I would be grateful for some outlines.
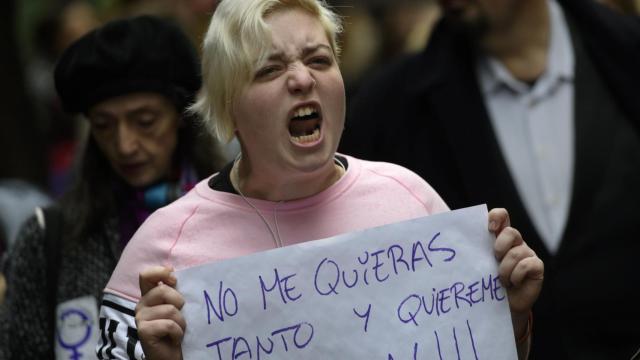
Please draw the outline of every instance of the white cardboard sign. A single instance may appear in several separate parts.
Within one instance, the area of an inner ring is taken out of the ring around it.
[[[178,271],[178,290],[184,295],[186,303],[182,311],[188,325],[183,344],[184,359],[373,359],[390,360],[455,359],[517,359],[506,292],[497,278],[497,265],[492,248],[495,237],[488,231],[486,206],[477,206],[264,252]]]

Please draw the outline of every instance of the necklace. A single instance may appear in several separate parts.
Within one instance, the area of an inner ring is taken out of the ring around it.
[[[255,211],[267,228],[273,240],[276,247],[277,248],[283,247],[283,243],[280,234],[277,219],[277,207],[285,201],[279,201],[274,208],[274,218],[275,232],[272,228],[269,223],[260,211],[242,192],[239,185],[238,164],[242,154],[239,154],[234,161],[230,174],[230,180],[231,184],[245,202]],[[346,166],[338,159],[334,157],[334,162],[337,166],[338,174],[338,179],[342,177],[346,172]]]

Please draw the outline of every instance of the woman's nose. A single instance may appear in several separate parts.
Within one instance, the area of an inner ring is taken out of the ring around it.
[[[138,138],[135,130],[131,128],[125,124],[121,124],[118,128],[118,132],[116,142],[117,149],[120,155],[127,156],[133,154],[137,150],[138,146]]]
[[[313,89],[316,83],[312,73],[307,67],[302,64],[295,64],[290,67],[289,72],[288,83],[289,91],[294,94],[301,93],[307,93]]]

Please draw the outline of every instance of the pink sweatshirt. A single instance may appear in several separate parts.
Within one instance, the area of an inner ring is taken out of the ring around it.
[[[178,270],[208,262],[228,259],[274,248],[275,244],[273,237],[263,220],[251,206],[239,195],[212,190],[208,185],[208,179],[201,182],[184,197],[152,214],[141,227],[129,242],[104,292],[136,302],[141,297],[137,278],[141,271],[152,265],[172,266]],[[300,243],[405,220],[448,210],[447,206],[435,191],[421,178],[405,168],[387,163],[364,161],[348,156],[348,170],[340,180],[327,189],[309,198],[279,203],[255,199],[248,199],[261,213],[274,231],[279,233],[284,246]]]
[[[136,331],[135,307],[140,297],[138,278],[140,271],[154,265],[169,265],[178,270],[208,262],[228,259],[275,248],[275,240],[264,221],[268,222],[274,233],[278,232],[285,246],[410,219],[448,210],[447,206],[439,196],[425,181],[409,170],[389,163],[370,162],[348,157],[348,168],[344,176],[329,188],[311,197],[300,200],[277,203],[255,199],[248,199],[260,212],[265,220],[241,196],[211,189],[205,179],[182,198],[152,214],[128,243],[106,288],[100,311],[100,340],[96,350],[99,358],[120,359],[145,359]]]

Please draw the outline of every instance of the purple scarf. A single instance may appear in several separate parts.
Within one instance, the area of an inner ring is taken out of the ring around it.
[[[134,188],[124,185],[120,186],[118,191],[120,208],[119,219],[119,226],[120,242],[123,249],[129,240],[140,226],[153,211],[162,206],[166,205],[175,199],[175,196],[166,196],[166,190],[171,186],[178,192],[180,196],[192,189],[197,182],[197,177],[193,168],[187,165],[183,165],[181,169],[178,183],[172,185],[164,182],[143,188]],[[155,199],[158,197],[153,195],[154,201],[149,200],[151,192],[155,195],[161,192],[162,199]]]

